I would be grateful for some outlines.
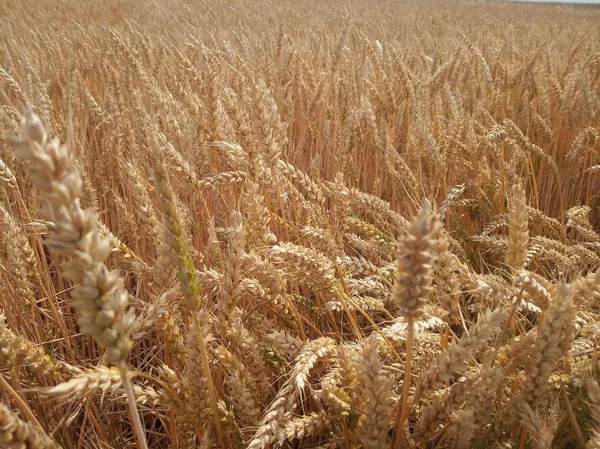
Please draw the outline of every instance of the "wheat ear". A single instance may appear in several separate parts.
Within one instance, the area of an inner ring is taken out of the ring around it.
[[[8,409],[5,405],[0,404],[0,447],[8,449],[61,449],[51,438],[46,435],[42,429],[29,423],[22,421],[17,414]]]
[[[73,166],[73,156],[65,145],[61,145],[58,139],[49,140],[45,129],[39,118],[29,110],[21,123],[21,138],[12,138],[18,157],[31,162],[28,168],[33,185],[42,191],[42,210],[49,222],[46,243],[57,254],[72,257],[69,261],[63,264],[63,275],[76,285],[71,294],[74,307],[80,312],[79,323],[81,331],[90,335],[106,350],[105,359],[119,368],[131,413],[132,423],[140,449],[148,449],[128,374],[126,359],[131,347],[130,336],[134,321],[133,311],[128,308],[128,294],[123,285],[123,280],[117,273],[109,271],[104,263],[110,252],[111,242],[98,231],[98,222],[93,210],[82,210],[79,201],[82,185],[81,175]]]
[[[404,237],[399,240],[398,245],[397,272],[393,299],[401,307],[401,314],[407,321],[408,326],[406,356],[402,401],[399,403],[392,442],[392,448],[396,448],[399,443],[399,434],[403,429],[403,425],[409,414],[408,399],[410,389],[411,377],[412,351],[415,321],[422,318],[423,308],[432,290],[432,265],[434,261],[432,250],[434,243],[433,237],[441,225],[432,211],[430,202],[425,201],[419,213],[408,226]]]

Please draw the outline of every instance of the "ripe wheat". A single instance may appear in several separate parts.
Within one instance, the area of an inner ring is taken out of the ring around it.
[[[485,2],[340,1],[124,1],[24,0],[0,5],[0,448],[378,448],[600,448],[600,395],[597,345],[600,334],[600,27],[599,9]]]

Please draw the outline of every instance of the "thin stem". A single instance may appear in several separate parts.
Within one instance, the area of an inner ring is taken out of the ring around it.
[[[0,382],[1,386],[5,388],[13,399],[17,406],[27,417],[31,422],[42,429],[43,428],[25,401],[12,387],[6,380],[4,376],[0,375]]]
[[[519,449],[525,449],[527,440],[527,433],[525,428],[523,426],[522,428],[521,437],[519,447]]]
[[[197,322],[198,332],[198,343],[207,380],[209,393],[211,400],[216,430],[217,430],[217,437],[219,445],[222,449],[225,449],[223,429],[222,429],[218,406],[218,401],[212,376],[205,343],[199,321]]]
[[[84,441],[85,437],[85,428],[87,424],[89,416],[89,408],[86,403],[84,418],[83,416],[83,418],[79,433],[80,433],[78,442],[77,447],[77,449],[81,449],[83,446]]]
[[[399,448],[400,436],[403,431],[404,425],[409,413],[409,408],[408,403],[410,391],[410,386],[412,362],[412,351],[414,335],[414,321],[412,318],[408,320],[407,337],[406,358],[403,387],[402,400],[397,409],[397,415],[391,445],[392,449]]]
[[[127,366],[122,362],[118,367],[121,377],[122,384],[126,394],[131,418],[131,423],[136,440],[138,449],[148,449],[148,447],[145,436],[145,432],[141,421],[131,382],[128,376],[128,371]]]
[[[408,405],[411,376],[412,360],[412,351],[414,335],[414,320],[410,319],[408,323],[407,346],[403,389],[402,406],[402,412],[400,422],[400,426],[402,427],[409,414],[409,409]]]
[[[575,434],[581,445],[581,447],[586,447],[586,441],[582,433],[572,408],[570,400],[563,384],[561,384],[561,394],[566,406],[567,414],[568,416]]]

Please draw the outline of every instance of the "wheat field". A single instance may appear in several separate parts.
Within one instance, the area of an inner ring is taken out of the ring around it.
[[[600,368],[596,349],[600,327],[600,8],[448,1],[134,0],[0,0],[0,447],[15,449],[69,448],[432,449],[600,448]]]

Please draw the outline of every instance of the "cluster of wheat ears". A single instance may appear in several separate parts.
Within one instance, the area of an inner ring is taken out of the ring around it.
[[[600,103],[600,10],[483,3],[404,2],[387,0],[278,1],[0,0],[0,447],[19,449],[74,448],[367,448],[600,448],[600,373],[596,348],[600,332]]]

